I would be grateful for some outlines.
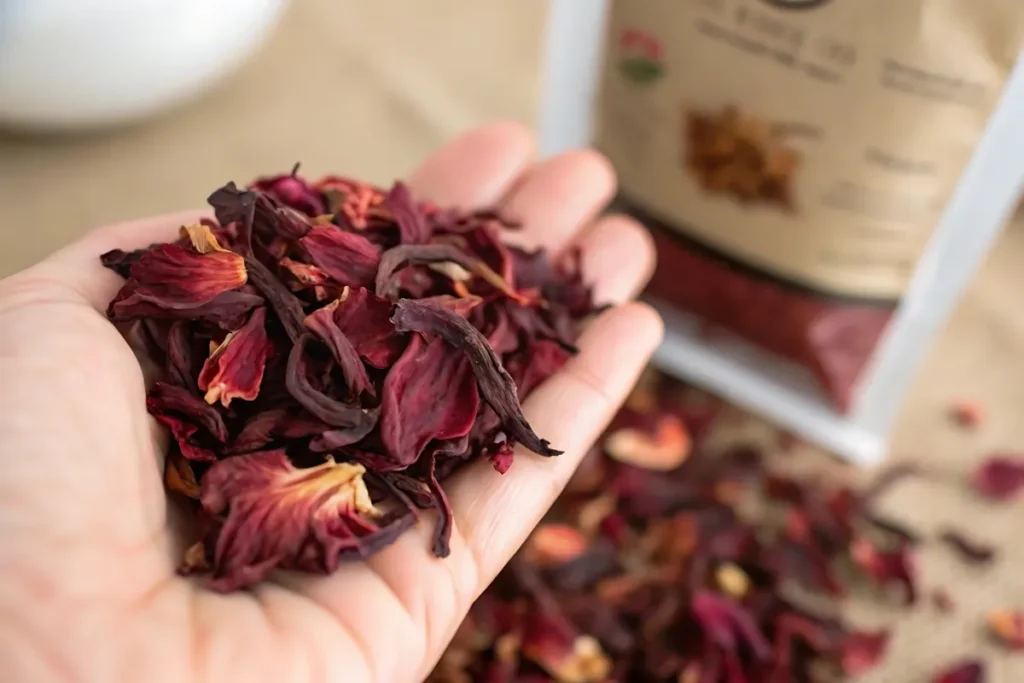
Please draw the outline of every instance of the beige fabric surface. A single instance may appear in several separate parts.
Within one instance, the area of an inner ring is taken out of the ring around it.
[[[299,160],[311,175],[333,170],[384,182],[406,172],[436,144],[476,123],[497,117],[533,120],[544,4],[541,0],[502,2],[471,0],[377,0],[357,3],[332,0],[296,0],[276,36],[246,68],[203,98],[146,123],[96,134],[52,137],[0,134],[0,277],[27,266],[96,224],[201,205],[209,190],[232,178],[243,183],[257,173],[283,171]],[[1020,530],[1024,503],[996,506],[979,502],[964,486],[965,473],[992,448],[1024,448],[1024,271],[1024,228],[1007,230],[929,355],[902,412],[893,452],[932,463],[941,475],[933,482],[912,481],[895,490],[887,504],[923,531],[953,523],[1001,547],[1000,561],[990,569],[967,569],[942,548],[929,545],[921,562],[925,586],[945,586],[959,605],[952,617],[941,617],[925,603],[910,614],[887,612],[868,601],[853,607],[870,625],[900,619],[893,651],[885,666],[864,681],[924,683],[932,670],[959,656],[978,652],[994,664],[990,681],[1024,683],[1024,655],[1006,655],[985,636],[982,620],[989,608],[1024,607],[1024,544]],[[973,434],[951,428],[945,414],[950,402],[967,396],[985,403],[989,416],[985,428]]]

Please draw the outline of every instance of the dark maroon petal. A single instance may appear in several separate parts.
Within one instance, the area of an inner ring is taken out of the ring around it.
[[[294,173],[257,179],[251,184],[251,188],[265,192],[292,209],[302,212],[309,216],[318,216],[327,213],[326,206],[318,189]]]
[[[252,285],[264,296],[284,328],[293,345],[306,333],[303,323],[305,316],[300,301],[258,260],[250,258],[247,262]]]
[[[189,326],[186,321],[176,321],[170,325],[167,340],[167,380],[189,390],[197,386],[194,368],[195,363],[190,335]]]
[[[537,436],[527,422],[518,399],[515,383],[492,350],[485,337],[463,318],[441,306],[408,299],[398,301],[392,320],[399,331],[406,332],[410,331],[436,335],[462,352],[469,359],[478,384],[480,394],[500,418],[509,436],[535,453],[546,456],[558,455],[562,452],[551,448],[548,442]]]
[[[358,405],[344,403],[316,389],[310,381],[305,351],[313,337],[308,334],[301,337],[289,354],[286,373],[286,387],[291,396],[311,414],[331,426],[345,428],[356,428],[372,417]]]
[[[380,424],[381,438],[394,463],[392,468],[399,469],[409,466],[418,460],[427,444],[434,440],[456,439],[469,433],[477,413],[479,402],[477,383],[467,358],[461,354],[454,353],[441,338],[428,343],[420,335],[412,335],[406,351],[393,366],[386,377],[383,385]]]
[[[130,275],[131,267],[150,249],[139,249],[129,252],[118,249],[111,250],[101,255],[100,259],[103,266],[113,271],[122,277],[127,279]]]
[[[230,331],[239,327],[244,323],[252,309],[265,303],[260,296],[238,291],[221,292],[208,303],[185,309],[164,309],[160,305],[132,297],[130,291],[123,290],[125,298],[115,299],[107,313],[110,319],[116,322],[123,322],[140,319],[194,320],[209,322],[224,330]]]
[[[453,513],[449,499],[438,482],[436,474],[436,455],[430,458],[427,479],[428,488],[435,500],[435,507],[439,512],[440,518],[434,530],[432,546],[432,552],[436,557],[445,558],[450,554],[450,539],[453,521]]]
[[[356,398],[363,393],[373,397],[375,392],[359,354],[352,342],[335,322],[334,312],[339,302],[337,300],[331,304],[319,309],[305,318],[304,325],[328,346],[344,377],[352,396]]]
[[[407,185],[400,182],[396,182],[385,199],[385,204],[398,226],[401,244],[424,244],[430,240],[432,231],[423,214],[422,210],[417,206]]]
[[[198,387],[206,392],[205,399],[210,405],[218,401],[227,408],[233,399],[238,398],[251,402],[258,396],[267,360],[273,351],[265,329],[266,309],[262,307],[255,310],[246,324],[235,332],[229,333],[221,343],[211,351],[198,376]]]
[[[440,243],[420,245],[399,245],[384,252],[375,279],[375,290],[377,295],[386,298],[394,298],[399,294],[400,282],[397,276],[402,269],[414,265],[425,265],[450,263],[458,265],[469,274],[477,276],[496,289],[513,298],[519,298],[507,281],[483,262],[451,244]]]
[[[322,432],[310,441],[309,449],[314,452],[332,452],[360,442],[375,429],[378,423],[380,413],[379,409],[364,409],[365,416],[361,423],[351,428],[333,429]]]
[[[131,276],[124,289],[127,295],[119,298],[112,308],[115,313],[120,309],[130,308],[135,304],[143,302],[164,310],[182,311],[210,303],[219,294],[239,288],[247,282],[247,271],[242,257],[230,251],[213,251],[204,254],[173,244],[164,244],[144,253],[131,268]]]
[[[983,683],[987,680],[984,662],[980,660],[967,660],[955,664],[944,669],[935,675],[932,680],[932,683]]]
[[[1012,500],[1024,493],[1024,455],[1001,453],[988,457],[973,474],[973,483],[976,490],[986,498],[996,501],[1007,501]]]
[[[941,540],[950,547],[957,551],[964,560],[977,564],[987,564],[995,559],[996,551],[995,547],[972,539],[960,532],[952,529],[946,529],[940,535]]]
[[[224,443],[228,437],[227,430],[219,413],[188,390],[182,387],[162,382],[156,382],[147,396],[147,408],[154,417],[169,428],[183,455],[189,460],[211,461],[216,459],[213,448]]]
[[[365,286],[373,284],[381,258],[381,249],[361,234],[346,231],[332,225],[316,225],[298,241],[314,263],[336,281],[344,285]]]
[[[699,592],[693,599],[691,607],[695,617],[709,638],[726,651],[735,652],[741,644],[746,645],[757,659],[768,660],[771,656],[771,645],[748,613],[731,601],[708,592]]]
[[[343,330],[363,359],[370,365],[377,368],[387,368],[401,355],[405,345],[404,337],[398,334],[391,320],[394,305],[389,301],[377,296],[365,288],[351,287],[346,289],[334,305],[334,320],[336,325]]]

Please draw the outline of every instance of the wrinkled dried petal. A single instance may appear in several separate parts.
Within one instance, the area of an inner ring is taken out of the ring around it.
[[[103,266],[113,271],[125,279],[129,278],[131,268],[149,249],[139,249],[128,252],[118,249],[113,249],[101,255],[100,259]]]
[[[405,338],[397,333],[391,319],[393,308],[392,302],[375,295],[365,288],[351,287],[344,290],[340,298],[331,304],[334,308],[334,323],[344,332],[365,362],[373,367],[385,368],[391,365],[401,354],[404,349]]]
[[[213,349],[198,375],[198,387],[205,392],[205,402],[212,404],[219,401],[224,407],[229,407],[232,400],[236,398],[252,402],[258,396],[267,361],[273,351],[265,330],[266,309],[261,307],[255,310],[246,324],[236,332],[229,333],[222,342]]]
[[[733,602],[710,593],[701,591],[694,597],[691,608],[696,618],[707,636],[720,647],[729,652],[735,652],[741,644],[746,645],[757,659],[766,660],[771,657],[771,645],[751,618],[750,614],[740,608]]]
[[[470,362],[478,384],[480,395],[497,414],[510,437],[535,453],[546,456],[558,455],[562,452],[550,448],[549,443],[537,436],[527,422],[518,401],[515,383],[493,352],[485,337],[466,320],[442,306],[412,300],[404,299],[399,301],[392,319],[398,331],[434,334],[464,353]]]
[[[309,442],[309,451],[322,453],[335,451],[357,443],[369,435],[376,427],[379,421],[380,409],[374,408],[372,409],[364,409],[365,418],[358,424],[352,427],[327,430],[320,433]]]
[[[218,462],[205,474],[201,482],[201,505],[207,514],[222,520],[213,539],[207,539],[212,588],[227,592],[260,581],[276,567],[306,570],[332,568],[340,557],[348,555],[364,556],[393,539],[395,525],[377,526],[382,516],[372,503],[363,478],[366,469],[359,464],[337,463],[330,459],[321,465],[305,469],[295,469],[282,450],[230,457]]]
[[[313,263],[334,280],[344,285],[366,286],[373,285],[381,259],[381,249],[361,234],[346,231],[331,225],[315,225],[299,242]]]
[[[931,683],[985,683],[986,679],[986,671],[984,663],[979,660],[967,660],[945,668],[934,676]]]
[[[953,529],[946,529],[940,535],[940,539],[950,547],[956,550],[962,558],[969,562],[977,564],[987,564],[995,559],[996,550],[993,546],[976,541]]]
[[[306,333],[303,324],[305,315],[300,302],[259,260],[248,259],[249,272],[252,285],[266,298],[267,302],[283,326],[290,340],[294,344]]]
[[[296,175],[297,168],[290,174],[261,178],[252,183],[251,187],[269,194],[286,205],[311,216],[315,216],[326,213],[326,205],[318,189]]]
[[[115,323],[141,319],[195,320],[209,322],[226,331],[237,329],[244,323],[252,309],[265,303],[262,297],[249,293],[237,291],[229,291],[220,293],[209,302],[192,308],[180,309],[165,309],[156,304],[138,299],[128,300],[132,293],[122,291],[126,299],[115,299],[107,314]]]
[[[352,342],[335,322],[334,312],[339,302],[337,300],[331,304],[315,311],[305,318],[304,325],[328,346],[345,379],[353,397],[358,397],[362,392],[374,398],[375,391],[357,350]]]
[[[144,253],[131,268],[131,276],[122,291],[126,293],[123,299],[119,295],[110,309],[115,316],[139,303],[146,303],[163,310],[184,311],[208,304],[219,294],[240,288],[247,282],[247,271],[242,257],[230,251],[212,251],[205,254],[173,244],[163,244]]]
[[[405,468],[417,461],[428,443],[434,440],[456,439],[469,433],[477,414],[479,403],[477,383],[467,358],[461,354],[453,354],[444,340],[439,338],[427,342],[419,334],[413,334],[405,352],[392,367],[384,381],[380,422],[381,438],[397,469]],[[409,415],[416,415],[416,420],[409,420]]]
[[[423,244],[428,242],[431,237],[432,230],[421,210],[416,204],[407,185],[397,181],[385,198],[385,204],[398,225],[402,244]]]
[[[998,454],[989,457],[975,472],[973,478],[973,485],[980,494],[989,499],[996,501],[1007,501],[1012,500],[1024,493],[1024,456],[1016,454]]]
[[[332,282],[329,276],[322,270],[314,265],[299,262],[287,257],[279,259],[279,265],[293,277],[298,286],[292,289],[300,289],[327,285]]]
[[[372,418],[369,412],[358,405],[345,403],[331,397],[315,388],[310,381],[306,357],[306,349],[313,337],[308,334],[301,337],[289,354],[286,373],[286,387],[291,396],[311,414],[331,426],[345,428],[360,428],[367,420]]]
[[[401,269],[414,265],[425,265],[449,262],[454,263],[480,278],[499,291],[514,299],[520,299],[519,295],[512,289],[511,285],[482,261],[469,255],[453,244],[408,245],[404,244],[387,250],[380,259],[380,267],[375,280],[375,291],[378,296],[388,298],[397,296],[400,285],[397,275]]]
[[[227,430],[219,413],[212,407],[184,388],[163,382],[156,382],[150,391],[146,403],[148,411],[160,422],[169,428],[183,456],[189,460],[204,461],[212,461],[217,458],[211,448],[218,444],[223,444],[228,438]]]
[[[657,471],[667,471],[679,467],[689,455],[690,447],[690,437],[680,419],[672,415],[665,415],[658,420],[653,435],[637,429],[624,428],[610,434],[605,440],[605,449],[612,458],[634,466]]]
[[[1024,650],[1024,611],[1004,610],[991,611],[987,619],[990,630],[1002,644],[1012,650]]]

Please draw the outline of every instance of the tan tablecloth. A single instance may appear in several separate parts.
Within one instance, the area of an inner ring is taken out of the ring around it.
[[[475,0],[375,0],[371,2],[296,0],[277,35],[253,62],[211,94],[157,120],[102,134],[46,138],[0,135],[0,276],[21,269],[96,224],[200,205],[210,189],[230,179],[244,181],[259,173],[280,171],[300,160],[311,175],[334,170],[385,182],[406,172],[436,144],[476,123],[497,117],[533,120],[544,1],[482,2]],[[864,680],[922,683],[932,669],[962,654],[983,653],[996,665],[992,679],[1001,683],[1024,683],[1024,655],[1013,658],[989,643],[980,624],[987,609],[1024,605],[1024,548],[1020,527],[1024,505],[994,507],[975,500],[963,486],[963,474],[989,449],[1024,447],[1024,314],[1019,302],[1024,288],[1024,230],[1011,229],[1004,235],[927,360],[902,414],[893,452],[927,459],[944,473],[940,483],[908,482],[888,502],[922,530],[953,522],[1002,547],[1001,561],[992,569],[966,570],[941,548],[927,548],[922,566],[926,585],[948,587],[959,606],[953,618],[942,618],[925,604],[900,623],[892,657],[882,669]],[[952,399],[974,397],[989,406],[989,424],[975,435],[949,427],[944,412]],[[865,602],[854,609],[877,624],[894,617]]]

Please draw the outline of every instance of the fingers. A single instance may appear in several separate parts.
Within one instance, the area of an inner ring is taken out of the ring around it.
[[[589,149],[569,152],[542,162],[524,174],[500,204],[502,214],[523,224],[523,231],[510,231],[507,235],[508,241],[527,248],[543,247],[552,251],[558,251],[571,241],[585,225],[601,211],[615,192],[615,176],[610,164],[599,154]]]
[[[583,273],[586,282],[592,283],[594,300],[600,304],[616,304],[635,298],[650,278],[655,266],[655,249],[650,233],[638,222],[626,216],[610,215],[599,219],[573,242],[581,248]]]
[[[457,138],[434,153],[408,180],[416,199],[428,199],[440,205],[471,209],[494,205],[528,166],[535,152],[534,140],[528,129],[520,123],[500,122],[475,129]]]

